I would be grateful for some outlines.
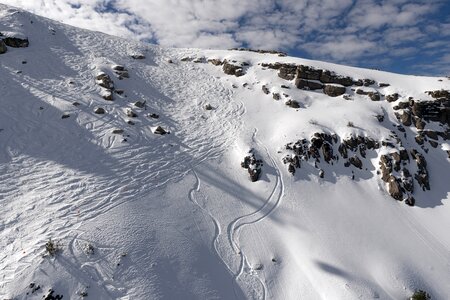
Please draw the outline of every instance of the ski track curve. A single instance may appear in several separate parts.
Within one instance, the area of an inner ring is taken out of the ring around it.
[[[230,244],[233,251],[240,256],[240,263],[239,270],[234,275],[236,285],[244,273],[245,268],[252,269],[244,252],[241,248],[239,242],[239,233],[245,226],[254,225],[268,217],[271,214],[278,208],[284,195],[284,184],[282,174],[278,165],[271,155],[269,149],[256,137],[257,133],[257,129],[255,129],[252,138],[256,145],[265,151],[266,155],[270,162],[276,170],[276,180],[272,191],[263,206],[262,206],[257,210],[249,214],[244,215],[237,218],[228,225],[227,233]],[[263,280],[260,279],[255,272],[251,278],[256,278],[262,290],[260,299],[266,299],[267,287]],[[247,286],[251,286],[251,283],[244,282]]]

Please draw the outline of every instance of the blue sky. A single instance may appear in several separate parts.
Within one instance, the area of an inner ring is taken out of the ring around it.
[[[0,0],[1,2],[23,8],[30,11],[68,24],[130,38],[156,43],[163,46],[225,49],[242,46],[263,49],[273,49],[287,51],[290,55],[351,65],[417,75],[450,75],[450,0],[415,1],[399,0],[228,0],[42,0],[38,1],[20,0]]]

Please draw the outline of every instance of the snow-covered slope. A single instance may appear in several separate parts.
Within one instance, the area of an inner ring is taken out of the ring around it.
[[[448,113],[446,92],[429,94],[425,91],[450,90],[449,78],[407,76],[265,53],[187,49],[167,49],[70,27],[0,4],[0,39],[14,46],[28,38],[28,47],[6,47],[0,59],[0,299],[67,299],[404,299],[423,289],[435,299],[450,299],[450,186]],[[318,69],[337,73],[331,81],[348,76],[353,80],[347,88],[331,82],[346,93],[333,98],[321,91],[296,88],[305,84],[323,85],[326,80],[315,78]],[[253,155],[258,163],[241,168],[244,157]],[[59,249],[52,257],[46,249],[49,240]],[[415,199],[414,207],[394,198]],[[259,172],[252,183],[248,172]],[[301,71],[301,65],[314,68]]]

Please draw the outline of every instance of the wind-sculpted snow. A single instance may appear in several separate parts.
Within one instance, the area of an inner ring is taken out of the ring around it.
[[[62,295],[64,299],[257,299],[400,299],[410,297],[415,290],[424,290],[435,299],[450,299],[449,187],[448,94],[450,79],[408,76],[286,57],[267,51],[224,51],[189,49],[166,49],[62,25],[0,4],[0,32],[15,32],[28,39],[28,47],[7,47],[0,60],[0,297],[7,299],[34,299]],[[411,176],[426,174],[430,189],[414,188],[415,206],[402,205],[399,189],[409,196],[412,179],[393,186],[387,180],[400,174],[406,168]],[[311,147],[319,137],[336,137],[336,141]],[[240,166],[250,149],[256,164]],[[313,90],[306,87],[315,84],[340,88],[337,94],[332,88]],[[397,186],[396,197],[398,202],[387,194]],[[47,251],[49,242],[60,251]],[[300,84],[300,78],[308,81],[306,86]]]

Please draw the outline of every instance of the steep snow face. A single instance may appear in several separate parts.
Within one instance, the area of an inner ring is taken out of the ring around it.
[[[436,299],[450,299],[450,227],[448,118],[445,108],[450,95],[425,92],[450,90],[450,79],[399,75],[265,53],[187,49],[166,49],[66,26],[0,4],[0,39],[17,38],[16,44],[8,40],[5,53],[0,54],[0,198],[0,297],[8,299],[40,299],[50,294],[71,299],[253,299],[403,299],[422,289]],[[339,75],[339,83],[333,82],[327,70]],[[19,44],[28,38],[29,45]]]

